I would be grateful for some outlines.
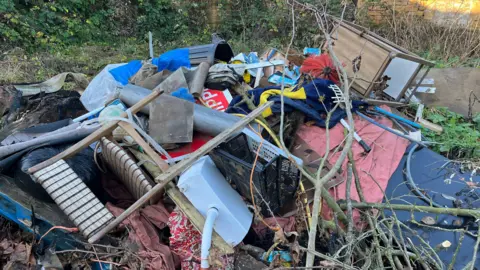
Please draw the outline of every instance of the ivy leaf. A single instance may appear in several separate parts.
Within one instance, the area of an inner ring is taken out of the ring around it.
[[[428,119],[434,122],[435,123],[437,123],[445,121],[446,119],[443,115],[439,114],[433,114],[428,116]]]
[[[480,113],[477,113],[473,118],[473,122],[478,124],[479,122],[480,124]]]
[[[443,144],[443,145],[440,146],[439,151],[442,152],[448,152],[450,150],[450,146],[448,145]]]

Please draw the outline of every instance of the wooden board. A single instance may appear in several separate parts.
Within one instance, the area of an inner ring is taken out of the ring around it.
[[[352,61],[361,54],[361,60],[360,69],[357,73],[356,86],[353,87],[362,94],[365,94],[370,84],[376,77],[378,72],[381,70],[384,63],[389,57],[389,52],[377,45],[341,25],[339,25],[332,33],[331,35],[334,40],[333,47],[334,52],[339,59],[345,66],[348,76],[352,78],[354,75]]]

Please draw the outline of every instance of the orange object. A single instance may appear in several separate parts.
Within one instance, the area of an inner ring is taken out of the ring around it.
[[[314,55],[307,58],[303,63],[300,70],[302,72],[310,75],[317,78],[327,79],[332,81],[336,84],[339,84],[339,76],[336,68],[333,62],[328,54],[321,54],[323,55],[316,56]]]

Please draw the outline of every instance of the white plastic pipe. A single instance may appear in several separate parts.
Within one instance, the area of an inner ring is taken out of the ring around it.
[[[216,208],[212,207],[208,209],[204,226],[202,235],[201,252],[201,269],[209,269],[210,266],[208,261],[209,251],[211,247],[211,243],[214,223],[218,215],[218,211]]]
[[[149,31],[148,33],[149,39],[149,53],[151,60],[154,56],[153,47],[153,41],[152,32]]]
[[[88,118],[89,117],[94,115],[98,113],[104,109],[105,107],[106,106],[102,106],[98,108],[83,115],[76,118],[71,121],[74,122],[80,122]]]

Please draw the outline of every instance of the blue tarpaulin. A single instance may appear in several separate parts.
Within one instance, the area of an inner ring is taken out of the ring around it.
[[[167,70],[174,71],[181,67],[185,67],[190,68],[191,66],[189,56],[189,48],[182,48],[169,51],[163,54],[156,58],[152,58],[152,63],[158,67],[158,71]],[[128,84],[129,79],[138,72],[138,71],[142,66],[142,60],[133,60],[128,63],[119,67],[113,69],[109,71],[111,73],[115,80],[124,85]]]
[[[183,48],[181,49],[175,49],[167,52],[161,55],[157,58],[152,59],[152,63],[158,67],[158,71],[162,71],[162,70],[166,69],[170,71],[174,71],[181,67],[185,67],[190,68],[191,66],[189,55],[189,48]]]
[[[123,85],[129,84],[128,83],[129,78],[136,74],[140,68],[141,68],[142,64],[141,60],[133,60],[128,63],[124,65],[115,68],[109,71],[112,75],[116,81],[120,82]]]

